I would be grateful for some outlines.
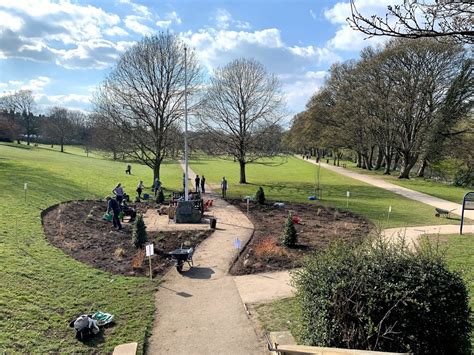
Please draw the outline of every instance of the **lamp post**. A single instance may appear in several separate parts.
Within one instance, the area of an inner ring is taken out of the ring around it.
[[[189,197],[188,196],[188,156],[187,133],[188,126],[187,111],[187,48],[185,45],[184,50],[184,66],[185,88],[184,96],[185,104],[185,132],[184,137],[185,153],[184,151],[185,157],[185,176],[184,187],[185,201],[188,201]]]

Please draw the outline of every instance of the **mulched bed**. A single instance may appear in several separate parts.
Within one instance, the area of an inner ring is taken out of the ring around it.
[[[249,217],[255,228],[254,235],[243,251],[239,258],[231,268],[232,275],[240,275],[289,269],[301,267],[306,256],[328,246],[332,241],[339,240],[358,242],[368,234],[373,227],[371,222],[362,217],[346,211],[342,211],[322,206],[318,204],[300,203],[285,203],[284,208],[275,207],[271,202],[261,205],[251,201],[249,211]],[[295,224],[298,235],[298,245],[293,248],[287,248],[280,243],[279,238],[283,233],[285,223],[289,212],[300,218],[301,224]],[[247,208],[246,202],[239,200],[230,200],[229,202],[237,206],[246,214]]]
[[[75,259],[89,265],[108,272],[130,276],[148,276],[148,262],[144,255],[144,251],[140,252],[132,245],[132,224],[123,223],[124,228],[121,232],[114,229],[111,222],[103,221],[102,217],[106,210],[106,203],[102,201],[78,201],[61,204],[48,211],[43,218],[43,226],[46,236],[50,243],[59,248]],[[209,236],[211,231],[179,231],[148,234],[148,242],[153,242],[155,255],[152,260],[153,270],[153,275],[163,275],[173,264],[167,253],[183,245],[195,245]],[[138,211],[145,212],[151,205],[139,203],[135,205]]]

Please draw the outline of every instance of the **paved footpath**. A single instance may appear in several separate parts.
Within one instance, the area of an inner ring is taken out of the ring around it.
[[[214,199],[214,204],[211,209],[212,213],[217,219],[217,228],[211,236],[200,244],[194,255],[194,267],[181,275],[173,268],[165,276],[155,299],[156,307],[155,321],[149,343],[148,354],[263,354],[264,348],[248,318],[233,277],[228,274],[231,263],[238,253],[233,244],[237,237],[245,244],[251,237],[253,232],[253,225],[242,212],[213,194],[206,193],[205,197]],[[194,173],[190,172],[191,181],[194,182]]]
[[[455,210],[451,213],[461,216],[461,211],[462,205],[442,199],[390,183],[382,179],[376,177],[370,176],[352,171],[346,168],[339,167],[324,163],[321,163],[321,166],[327,169],[337,173],[369,184],[392,192],[403,196],[410,199],[414,200],[436,207],[451,211],[451,210]],[[474,220],[474,210],[465,211],[465,217]],[[303,160],[316,165],[318,164],[313,160]],[[303,158],[298,156],[299,160]]]

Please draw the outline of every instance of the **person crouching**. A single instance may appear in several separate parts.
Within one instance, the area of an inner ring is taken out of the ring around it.
[[[109,196],[106,198],[107,202],[107,213],[111,213],[112,211],[113,217],[113,226],[119,230],[123,229],[122,228],[119,217],[120,211],[121,211],[120,206],[116,199]]]

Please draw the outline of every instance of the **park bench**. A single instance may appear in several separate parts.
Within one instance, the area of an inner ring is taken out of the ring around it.
[[[451,210],[447,210],[439,208],[435,208],[435,217],[443,217],[450,218],[450,214],[454,211],[455,211],[455,209]]]

